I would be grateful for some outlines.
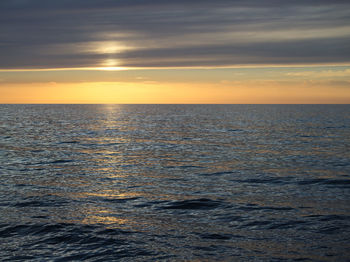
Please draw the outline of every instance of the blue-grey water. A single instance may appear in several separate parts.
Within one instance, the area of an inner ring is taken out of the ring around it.
[[[4,261],[215,261],[348,261],[350,257],[350,105],[0,105],[0,259]]]

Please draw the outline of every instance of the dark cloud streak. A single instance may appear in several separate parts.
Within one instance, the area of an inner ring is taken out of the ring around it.
[[[152,0],[62,0],[58,1],[38,0],[1,0],[0,5],[0,69],[31,68],[51,68],[92,67],[102,66],[105,60],[118,60],[118,66],[141,67],[222,66],[253,64],[282,64],[345,63],[350,62],[350,51],[348,45],[350,38],[350,3],[346,1],[311,0],[289,1],[272,0],[268,1],[218,0],[180,0],[174,1]],[[119,51],[103,53],[97,43],[105,42],[116,42],[126,48]]]

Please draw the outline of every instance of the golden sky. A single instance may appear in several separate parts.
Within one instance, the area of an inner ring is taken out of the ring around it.
[[[152,103],[247,103],[252,104],[271,103],[276,104],[285,103],[289,104],[300,103],[350,103],[350,67],[336,67],[259,68],[211,69],[158,69],[114,71],[74,70],[10,72],[0,72],[0,91],[0,103],[139,103],[143,104]]]
[[[132,1],[85,0],[57,1],[35,0],[23,1],[1,0],[0,5],[1,26],[0,31],[0,103],[182,103],[271,103],[275,104],[292,103],[350,103],[350,19],[350,3],[346,1],[283,1],[277,6],[274,0],[230,1],[226,0],[210,1],[205,0],[149,1],[138,0]]]

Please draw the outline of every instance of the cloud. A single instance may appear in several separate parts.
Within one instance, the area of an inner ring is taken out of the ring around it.
[[[318,77],[316,78],[325,77],[350,77],[350,69],[346,69],[344,70],[331,70],[313,71],[294,72],[290,72],[286,74],[287,76],[298,77]]]
[[[21,68],[51,68],[100,67],[112,61],[119,66],[132,67],[179,67],[198,66],[207,67],[255,64],[301,64],[344,63],[350,62],[350,54],[348,46],[350,35],[350,3],[346,1],[307,0],[287,1],[270,0],[266,1],[220,0],[215,1],[203,0],[146,0],[62,0],[58,1],[36,0],[1,0],[0,5],[0,69]]]

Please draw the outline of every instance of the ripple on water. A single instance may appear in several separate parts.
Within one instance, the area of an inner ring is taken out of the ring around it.
[[[106,229],[98,225],[83,225],[63,223],[58,224],[41,224],[3,225],[0,229],[0,237],[4,239],[18,239],[23,240],[20,246],[23,250],[31,250],[30,255],[24,256],[18,255],[16,259],[33,258],[39,255],[45,257],[53,253],[60,257],[59,261],[83,260],[95,258],[112,259],[128,257],[147,257],[155,254],[146,248],[134,247],[136,242],[131,240],[126,237],[138,232],[127,231],[119,229]],[[10,246],[16,244],[9,241],[6,243]],[[14,256],[9,256],[14,260]]]
[[[291,106],[269,105],[36,105],[0,105],[0,243],[0,260],[69,261],[252,261],[345,261],[349,260],[350,226],[349,192],[350,157],[349,150],[350,106],[300,105]]]
[[[326,179],[319,178],[315,179],[306,179],[299,181],[298,182],[299,185],[311,185],[318,184],[323,185],[336,187],[340,187],[349,188],[350,186],[350,179]]]
[[[219,207],[225,205],[225,201],[206,199],[208,198],[202,198],[198,199],[195,199],[179,201],[173,201],[169,202],[161,207],[159,208],[164,209],[184,209],[184,210],[188,209],[203,210],[214,209]]]

